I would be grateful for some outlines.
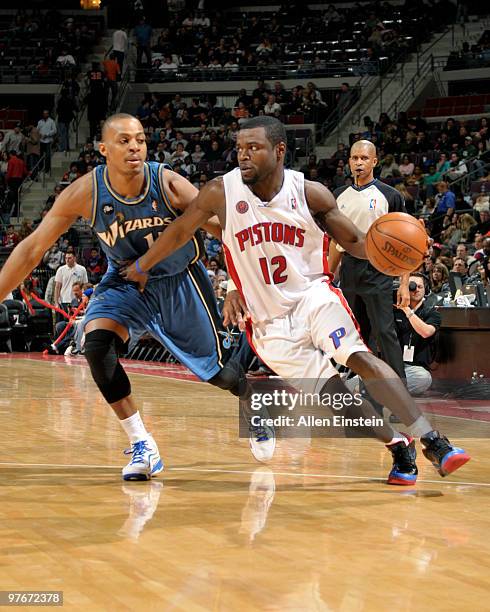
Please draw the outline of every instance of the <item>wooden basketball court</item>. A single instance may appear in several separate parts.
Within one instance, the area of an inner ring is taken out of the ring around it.
[[[237,402],[224,392],[189,380],[178,367],[133,363],[132,388],[167,466],[162,476],[147,483],[122,483],[120,469],[129,460],[121,453],[128,443],[115,418],[98,393],[83,358],[49,358],[21,355],[0,358],[0,427],[4,438],[0,464],[0,590],[63,590],[66,610],[285,610],[344,611],[489,609],[490,505],[490,405],[478,420],[438,416],[446,433],[472,454],[473,460],[450,478],[443,480],[419,453],[419,483],[413,488],[390,487],[384,484],[392,459],[383,446],[373,440],[279,440],[275,459],[267,466],[255,463],[245,440],[237,439]]]

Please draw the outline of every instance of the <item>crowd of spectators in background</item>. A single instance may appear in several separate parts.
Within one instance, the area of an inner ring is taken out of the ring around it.
[[[67,16],[54,9],[43,11],[36,9],[28,11],[21,7],[13,18],[7,13],[0,15],[0,67],[7,71],[29,74],[34,82],[50,81],[56,73],[58,78],[75,76],[80,71],[81,65],[92,47],[97,41],[103,30],[103,19],[89,15]]]
[[[490,66],[490,30],[485,30],[478,42],[471,44],[467,41],[463,42],[461,49],[452,51],[449,56],[445,70],[455,70]]]
[[[331,62],[335,62],[342,74],[340,66],[354,61],[358,72],[364,63],[366,73],[380,58],[389,59],[414,49],[432,27],[437,28],[455,17],[455,7],[445,0],[423,6],[425,26],[421,31],[417,23],[422,3],[418,0],[401,6],[394,6],[388,2],[340,7],[312,8],[301,2],[289,2],[273,13],[250,12],[230,13],[220,11],[186,10],[170,11],[166,28],[155,29],[142,12],[135,14],[132,33],[137,49],[137,66],[167,76],[191,68],[204,79],[228,78],[240,71],[250,69],[257,71],[287,65],[305,76],[321,74]]]

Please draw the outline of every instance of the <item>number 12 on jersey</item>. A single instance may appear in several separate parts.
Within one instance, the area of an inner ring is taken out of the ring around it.
[[[273,257],[270,261],[270,266],[267,258],[263,257],[259,259],[261,270],[266,284],[270,285],[272,284],[276,285],[281,284],[287,281],[288,275],[284,273],[287,266],[286,258],[282,255]],[[271,279],[271,270],[272,272],[272,282]]]

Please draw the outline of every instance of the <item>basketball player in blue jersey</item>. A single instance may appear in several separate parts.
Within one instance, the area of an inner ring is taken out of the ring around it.
[[[237,361],[230,358],[229,338],[221,324],[214,293],[204,266],[199,260],[200,253],[197,239],[194,235],[172,255],[155,265],[147,276],[148,282],[143,294],[136,285],[118,275],[122,262],[140,257],[197,195],[197,189],[184,178],[159,164],[146,162],[147,152],[145,136],[141,123],[131,115],[118,114],[109,117],[104,126],[100,150],[107,164],[96,167],[93,172],[78,179],[62,192],[38,228],[15,248],[0,272],[0,301],[30,273],[53,244],[80,216],[89,219],[109,262],[108,270],[97,287],[85,317],[85,355],[97,386],[118,417],[131,443],[131,460],[123,470],[124,480],[147,480],[164,469],[156,443],[146,429],[131,393],[131,385],[118,357],[129,338],[136,339],[146,332],[163,344],[177,359],[203,380],[238,395],[246,388],[245,376]],[[220,227],[211,223],[202,227],[220,238]]]
[[[223,230],[223,241],[230,272],[241,294],[241,300],[227,296],[224,310],[225,322],[237,323],[243,308],[252,314],[247,335],[258,355],[280,376],[289,381],[315,382],[314,392],[327,396],[348,393],[330,359],[347,366],[362,378],[371,396],[398,416],[409,429],[411,436],[395,431],[387,422],[373,427],[375,435],[387,445],[393,457],[393,465],[388,478],[388,484],[414,485],[417,477],[415,436],[420,438],[425,454],[443,477],[451,473],[471,459],[464,450],[452,446],[446,438],[433,429],[392,369],[368,350],[361,340],[350,310],[345,305],[341,292],[332,286],[319,257],[326,238],[310,215],[315,216],[333,239],[354,256],[365,259],[364,236],[346,215],[340,212],[330,191],[319,183],[304,180],[301,174],[284,168],[286,132],[280,121],[271,117],[257,117],[243,122],[237,138],[239,168],[209,182],[199,193],[196,199],[141,258],[121,271],[122,275],[145,286],[147,277],[140,272],[148,270],[180,249],[200,226],[216,215]],[[357,409],[356,416],[365,416],[376,422],[372,405],[365,400]],[[251,234],[246,228],[257,221]],[[285,220],[287,229],[279,231]],[[315,257],[300,255],[305,251]],[[270,428],[266,436],[274,436]]]

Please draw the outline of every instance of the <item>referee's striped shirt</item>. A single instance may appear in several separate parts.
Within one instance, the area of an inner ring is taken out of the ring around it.
[[[394,188],[376,179],[371,182],[362,186],[343,186],[334,191],[339,210],[348,217],[358,228],[361,232],[366,233],[374,221],[380,217],[390,212],[406,212],[404,199],[401,193]],[[336,249],[342,252],[345,251],[338,243]]]

